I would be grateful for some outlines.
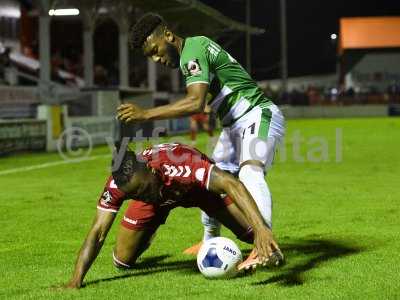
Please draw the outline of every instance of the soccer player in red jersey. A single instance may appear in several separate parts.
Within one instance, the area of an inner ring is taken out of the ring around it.
[[[94,221],[78,255],[73,275],[66,287],[73,288],[81,288],[84,277],[100,251],[109,230],[123,201],[131,199],[141,199],[130,201],[121,223],[113,253],[115,267],[128,269],[134,266],[136,260],[149,246],[153,236],[160,225],[164,224],[170,210],[176,207],[198,207],[217,219],[234,233],[240,240],[250,243],[254,243],[254,248],[258,255],[256,258],[252,257],[242,263],[238,268],[242,269],[259,265],[271,264],[276,265],[284,259],[269,229],[265,224],[255,202],[242,183],[230,174],[217,168],[207,156],[188,146],[177,144],[161,144],[143,151],[139,156],[130,150],[117,149],[118,155],[114,156],[112,175],[108,179],[97,205],[97,211]]]

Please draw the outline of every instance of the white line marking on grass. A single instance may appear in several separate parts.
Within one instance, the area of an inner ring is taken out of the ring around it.
[[[108,154],[106,155],[99,155],[73,160],[64,160],[46,163],[35,165],[30,166],[11,169],[0,171],[0,176],[10,174],[23,172],[28,171],[50,167],[56,166],[58,165],[69,164],[78,163],[82,162],[95,160],[100,158],[109,157],[110,155]]]

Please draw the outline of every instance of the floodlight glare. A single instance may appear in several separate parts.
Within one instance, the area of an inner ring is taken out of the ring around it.
[[[73,8],[69,8],[67,9],[53,9],[49,10],[49,15],[52,16],[75,16],[80,14],[79,9]]]

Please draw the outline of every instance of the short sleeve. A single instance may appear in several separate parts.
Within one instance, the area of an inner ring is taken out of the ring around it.
[[[212,163],[208,160],[202,160],[200,163],[194,164],[193,168],[193,172],[192,181],[194,183],[201,188],[209,189],[209,184],[212,168],[213,170],[214,164]]]
[[[187,86],[196,83],[203,83],[210,84],[210,79],[209,72],[210,68],[205,49],[200,45],[193,44],[189,45],[189,49],[185,49],[184,55],[182,55],[180,65],[183,76]]]
[[[98,209],[105,211],[114,212],[114,213],[118,212],[118,211],[122,204],[125,199],[126,199],[125,194],[123,191],[119,190],[115,183],[113,178],[110,176],[107,181],[98,201],[97,206]]]

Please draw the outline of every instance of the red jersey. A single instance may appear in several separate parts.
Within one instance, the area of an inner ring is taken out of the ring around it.
[[[204,190],[208,189],[210,174],[214,164],[208,157],[197,150],[188,146],[180,144],[171,143],[169,144],[162,144],[154,146],[145,150],[138,156],[138,160],[146,163],[147,167],[153,169],[163,183],[160,191],[161,199],[160,206],[173,205],[177,206],[176,203],[180,202],[178,206],[185,206],[185,197],[189,191]],[[110,176],[103,191],[98,203],[98,208],[109,211],[117,212],[123,201],[129,198],[125,193],[118,189],[111,175]]]

